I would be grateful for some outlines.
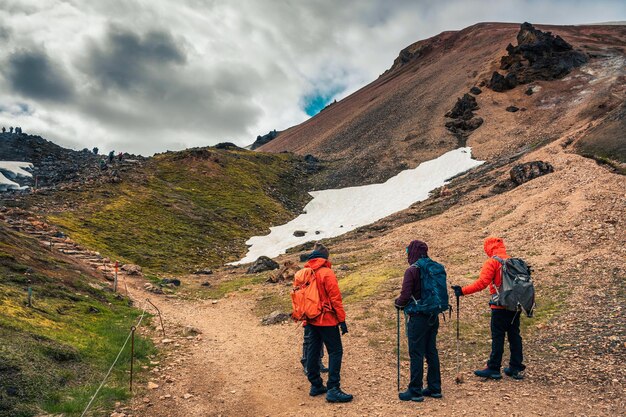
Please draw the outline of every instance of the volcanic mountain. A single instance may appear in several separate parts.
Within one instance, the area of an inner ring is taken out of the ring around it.
[[[390,69],[373,82],[301,124],[286,130],[259,150],[273,152],[290,151],[301,154],[311,154],[332,162],[322,186],[335,187],[383,181],[400,171],[436,157],[466,143],[478,159],[490,161],[541,146],[562,136],[565,132],[607,122],[613,127],[596,127],[597,134],[616,130],[614,126],[625,126],[619,108],[624,99],[626,26],[539,26],[496,23],[480,23],[459,31],[447,31],[428,39],[417,42],[402,50]],[[626,159],[623,134],[617,139],[622,145],[613,144],[608,154],[598,155],[587,146],[588,154],[624,163]],[[499,88],[498,82],[512,82]]]

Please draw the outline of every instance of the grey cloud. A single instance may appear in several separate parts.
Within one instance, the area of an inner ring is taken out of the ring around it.
[[[14,91],[30,98],[57,101],[63,101],[71,98],[74,93],[74,89],[69,77],[65,73],[61,66],[51,61],[51,60],[45,51],[37,49],[29,50],[21,49],[9,56],[7,63],[2,70],[10,88]]]
[[[97,79],[101,87],[106,88],[114,87],[122,89],[133,88],[145,83],[150,83],[150,79],[155,77],[156,73],[167,69],[173,65],[183,65],[186,61],[186,54],[182,45],[178,43],[169,32],[161,30],[152,30],[142,35],[118,25],[113,25],[108,28],[106,38],[99,44],[93,41],[87,56],[87,60],[83,66],[85,72]]]

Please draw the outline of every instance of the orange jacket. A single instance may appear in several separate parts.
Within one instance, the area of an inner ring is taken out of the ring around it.
[[[342,297],[339,288],[337,279],[334,273],[331,269],[331,262],[323,258],[315,258],[308,261],[304,266],[312,268],[315,272],[316,278],[319,282],[320,294],[320,298],[324,307],[322,314],[314,319],[306,321],[310,324],[317,326],[336,326],[340,323],[345,321],[345,313],[342,302]]]
[[[462,288],[463,295],[468,295],[483,290],[488,287],[491,295],[495,294],[496,290],[495,286],[499,287],[502,282],[502,266],[496,259],[491,258],[496,255],[502,259],[510,258],[506,252],[504,242],[501,238],[493,237],[488,237],[484,243],[484,250],[489,259],[484,262],[478,278],[475,282]],[[502,309],[505,307],[491,305],[491,309]]]

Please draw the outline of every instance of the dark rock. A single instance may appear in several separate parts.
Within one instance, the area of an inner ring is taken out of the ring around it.
[[[499,92],[503,92],[511,89],[517,86],[517,78],[513,76],[513,77],[506,76],[506,77],[496,71],[495,70],[487,86],[494,91]]]
[[[305,236],[307,232],[306,231],[296,230],[298,231],[294,231],[293,234],[296,237],[301,237]]]
[[[206,287],[210,287],[211,285],[211,283],[207,281],[206,281],[202,283],[201,286]]]
[[[319,231],[315,231],[315,234],[318,235],[322,232]]]
[[[510,170],[510,175],[511,179],[516,185],[520,185],[535,178],[554,172],[554,169],[552,165],[546,162],[540,161],[533,161],[527,163],[516,165]]]
[[[214,146],[215,149],[234,150],[239,150],[243,149],[233,143],[229,142],[221,142],[223,143],[219,143]]]
[[[271,325],[281,323],[285,321],[290,319],[290,314],[282,312],[276,310],[261,320],[262,325]]]
[[[506,109],[507,112],[511,112],[513,113],[518,111],[519,109],[518,107],[514,106],[508,106]]]
[[[482,93],[482,91],[479,87],[475,86],[474,86],[469,90],[471,94],[478,95]]]
[[[179,286],[181,285],[181,281],[179,279],[173,278],[165,278],[160,281],[160,285],[166,285],[171,284],[174,286]]]
[[[101,311],[97,308],[93,306],[90,306],[88,309],[88,313],[96,314],[100,312]]]
[[[258,148],[267,143],[268,143],[274,139],[281,133],[274,130],[262,136],[261,135],[257,136],[256,140],[255,141],[250,147],[251,151]]]
[[[521,26],[517,36],[517,47],[510,44],[506,48],[508,55],[501,57],[500,69],[508,71],[510,75],[515,75],[518,83],[524,84],[537,80],[552,80],[561,78],[568,74],[573,68],[578,67],[587,62],[588,58],[586,54],[574,50],[571,45],[559,36],[555,36],[550,32],[543,32],[535,28],[529,23],[525,22]]]
[[[529,96],[533,94],[534,92],[532,87],[529,87],[525,92],[525,94]]]
[[[212,269],[204,268],[202,269],[197,270],[192,274],[199,275],[212,275],[213,273]]]
[[[456,103],[452,110],[445,114],[446,117],[453,118],[462,118],[469,121],[473,116],[473,110],[479,109],[475,97],[469,94],[464,94],[463,98],[458,98]]]
[[[310,163],[318,163],[319,161],[319,159],[312,155],[310,154],[306,154],[304,158],[305,162]]]
[[[257,273],[272,270],[279,268],[279,264],[266,256],[261,256],[247,269],[247,274]]]

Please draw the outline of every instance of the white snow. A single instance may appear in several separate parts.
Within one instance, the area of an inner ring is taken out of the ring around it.
[[[32,169],[33,165],[27,162],[13,161],[0,161],[0,192],[10,190],[20,190],[27,189],[27,186],[22,187],[17,183],[11,180],[21,177],[32,177],[32,174],[25,169]]]
[[[467,147],[451,151],[433,160],[424,162],[414,169],[402,171],[384,183],[338,189],[311,192],[313,199],[306,205],[302,214],[293,220],[281,226],[271,227],[269,235],[252,237],[246,243],[250,245],[247,255],[234,265],[253,262],[260,256],[274,257],[284,253],[289,248],[314,240],[334,237],[371,223],[407,208],[413,203],[427,199],[431,191],[446,184],[448,179],[484,163],[471,158],[471,148]],[[293,236],[295,231],[305,231],[306,235],[299,237]]]

